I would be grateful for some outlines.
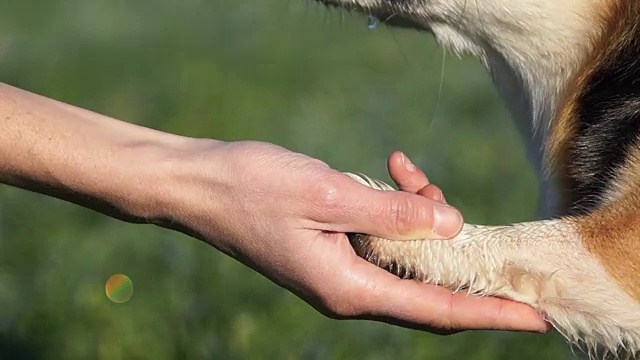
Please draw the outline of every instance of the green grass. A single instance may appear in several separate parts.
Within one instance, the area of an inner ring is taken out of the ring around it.
[[[385,158],[393,150],[404,150],[445,190],[448,200],[463,210],[468,222],[497,223],[526,220],[533,215],[537,196],[531,171],[525,161],[521,142],[480,65],[473,60],[448,57],[444,74],[440,72],[442,53],[426,34],[384,28],[368,31],[365,17],[345,16],[309,1],[289,0],[131,1],[113,0],[0,0],[0,78],[4,82],[131,122],[185,135],[229,140],[250,139],[272,142],[323,160],[340,170],[363,172],[386,180]],[[566,359],[572,356],[558,335],[470,332],[445,338],[371,322],[329,320],[280,287],[200,242],[175,233],[148,226],[126,224],[64,202],[0,186],[0,359],[444,359],[496,360],[507,359]],[[130,302],[115,305],[104,294],[105,281],[116,272],[130,276],[136,292]],[[440,103],[438,88],[443,79]]]

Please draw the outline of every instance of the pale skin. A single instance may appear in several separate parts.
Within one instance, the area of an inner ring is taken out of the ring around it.
[[[0,182],[63,199],[125,221],[151,223],[196,237],[257,271],[272,281],[289,290],[327,316],[342,319],[368,319],[439,333],[451,333],[463,330],[482,329],[545,332],[551,328],[536,311],[525,305],[498,298],[468,296],[463,293],[453,294],[447,289],[398,278],[356,256],[344,232],[360,232],[400,241],[418,238],[451,238],[461,230],[462,217],[456,209],[446,204],[441,191],[400,152],[391,154],[388,164],[390,174],[402,192],[381,192],[365,187],[320,161],[271,144],[256,142],[229,142],[181,137],[117,120],[6,85],[0,85]]]

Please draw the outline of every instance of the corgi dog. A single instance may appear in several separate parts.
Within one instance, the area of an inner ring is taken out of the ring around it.
[[[632,357],[640,355],[640,1],[635,0],[316,0],[327,5],[353,10],[382,19],[389,25],[413,28],[431,33],[439,44],[456,53],[474,55],[484,64],[513,118],[527,133],[528,155],[538,174],[544,220],[500,226],[465,225],[460,234],[451,240],[392,241],[363,234],[350,234],[350,240],[358,255],[400,277],[446,286],[454,290],[465,289],[475,294],[504,297],[530,305],[542,313],[571,343],[586,347],[590,354],[610,353]],[[363,175],[348,174],[356,180],[375,189],[393,191],[391,186]]]

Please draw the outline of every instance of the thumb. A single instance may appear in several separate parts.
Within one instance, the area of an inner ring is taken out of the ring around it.
[[[368,181],[357,175],[349,174],[352,180],[345,182],[339,200],[341,211],[326,214],[325,223],[333,224],[331,231],[348,232],[357,232],[384,238],[399,240],[411,240],[427,238],[434,239],[448,239],[458,234],[463,224],[463,218],[458,210],[450,206],[419,195],[401,191],[387,191],[393,189],[387,186],[386,191],[374,189],[366,185]]]

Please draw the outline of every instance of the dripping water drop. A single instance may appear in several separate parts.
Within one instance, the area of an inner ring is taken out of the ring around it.
[[[370,30],[372,30],[377,28],[380,22],[379,20],[375,15],[371,14],[368,17],[368,25],[367,25]]]

